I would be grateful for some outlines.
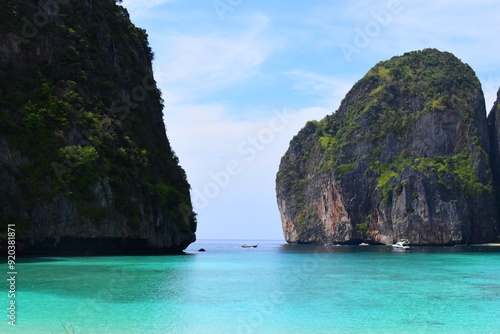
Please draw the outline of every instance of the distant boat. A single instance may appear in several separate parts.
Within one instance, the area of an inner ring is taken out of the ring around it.
[[[407,240],[401,240],[392,245],[392,248],[396,250],[409,250],[410,248],[410,247]]]
[[[243,243],[242,248],[257,248],[259,244],[254,245],[250,245],[244,244]]]

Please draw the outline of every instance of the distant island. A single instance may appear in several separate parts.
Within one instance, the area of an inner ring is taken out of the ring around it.
[[[14,224],[17,250],[37,255],[50,253],[91,254],[144,252],[180,252],[195,240],[196,221],[190,198],[190,187],[166,136],[162,112],[162,99],[152,73],[153,54],[148,42],[146,32],[131,23],[127,10],[112,0],[90,1],[49,1],[7,0],[0,3],[0,188],[0,218],[2,249],[5,245],[8,224]]]
[[[484,98],[480,82],[472,69],[452,54],[434,49],[426,49],[405,54],[377,64],[349,91],[337,111],[318,122],[311,121],[294,137],[281,161],[276,180],[277,201],[281,216],[285,239],[290,243],[301,243],[390,244],[400,239],[406,239],[414,245],[444,245],[488,242],[496,239],[499,232],[498,212],[500,193],[500,95],[487,119]]]

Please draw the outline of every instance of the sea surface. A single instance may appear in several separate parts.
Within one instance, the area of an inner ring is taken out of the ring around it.
[[[167,256],[65,257],[26,258],[17,265],[16,290],[16,327],[7,325],[8,318],[4,316],[0,328],[0,333],[38,334],[43,333],[266,333],[274,334],[317,333],[500,333],[500,247],[415,247],[409,251],[395,251],[386,246],[334,246],[288,245],[281,241],[253,241],[201,240],[190,246],[185,255]],[[7,282],[4,294],[0,294],[5,315],[8,311]],[[245,249],[240,246],[245,243],[260,243],[257,248]],[[197,252],[202,247],[207,252]]]

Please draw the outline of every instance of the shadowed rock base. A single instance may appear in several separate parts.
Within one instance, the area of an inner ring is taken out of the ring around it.
[[[38,242],[32,246],[28,246],[30,241],[24,240],[19,241],[16,246],[17,254],[21,255],[52,256],[79,256],[102,255],[132,255],[155,254],[181,254],[186,247],[191,243],[189,241],[174,247],[156,248],[149,248],[147,245],[147,240],[141,239],[100,238],[73,238],[65,237],[58,240],[54,238],[49,238]]]

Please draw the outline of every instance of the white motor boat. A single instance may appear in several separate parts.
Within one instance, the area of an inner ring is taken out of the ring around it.
[[[409,250],[410,248],[407,241],[405,240],[401,240],[392,245],[392,248],[396,250]]]
[[[253,245],[252,245],[245,244],[240,247],[244,248],[257,248],[259,244]]]

